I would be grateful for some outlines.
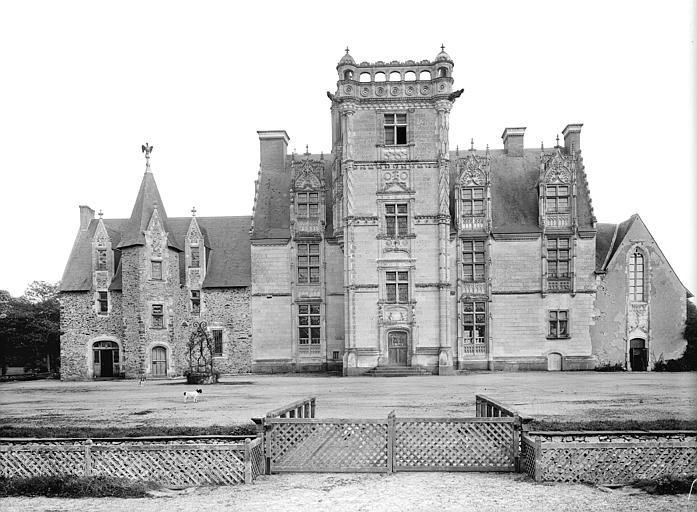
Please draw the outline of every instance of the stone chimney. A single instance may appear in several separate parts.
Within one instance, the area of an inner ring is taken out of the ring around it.
[[[523,156],[524,142],[524,134],[526,127],[509,127],[504,130],[502,137],[505,151],[508,156],[514,156],[518,157]]]
[[[566,152],[570,154],[573,146],[573,151],[576,152],[580,151],[580,135],[583,124],[569,124],[563,129],[562,134],[564,138],[564,145]]]
[[[275,130],[271,131],[257,131],[260,141],[260,161],[262,170],[285,171],[285,160],[287,152],[287,146],[289,138],[285,130]]]
[[[95,212],[91,207],[84,205],[79,205],[80,213],[80,230],[86,230],[89,226],[90,222],[94,217]]]

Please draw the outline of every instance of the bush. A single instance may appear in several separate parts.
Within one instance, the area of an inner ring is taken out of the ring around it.
[[[682,476],[665,475],[652,480],[639,480],[633,483],[632,486],[643,490],[649,494],[663,495],[686,494],[690,492],[691,485],[697,477],[696,475]]]
[[[607,362],[598,366],[593,370],[600,372],[622,372],[626,369],[619,363],[611,363]]]
[[[148,497],[148,491],[161,487],[151,482],[132,481],[127,479],[101,476],[87,477],[80,477],[72,475],[62,476],[41,476],[25,478],[14,477],[10,478],[0,477],[0,497],[17,496],[37,496],[71,498],[102,497],[135,498]]]
[[[0,437],[13,438],[115,438],[142,437],[167,436],[229,435],[256,435],[256,428],[253,423],[226,426],[216,425],[201,427],[169,426],[161,426],[120,427],[101,428],[95,427],[38,427],[22,426],[0,425]]]

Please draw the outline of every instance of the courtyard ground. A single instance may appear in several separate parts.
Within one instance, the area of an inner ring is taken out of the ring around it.
[[[223,378],[221,384],[204,386],[200,403],[183,402],[183,391],[193,389],[180,379],[149,381],[141,388],[136,381],[106,381],[82,382],[38,381],[0,383],[0,425],[43,427],[68,426],[100,427],[177,426],[204,426],[243,423],[281,405],[310,395],[317,396],[317,417],[383,418],[394,409],[398,416],[473,416],[475,394],[485,394],[537,419],[555,421],[697,419],[697,373],[643,373],[551,372],[503,373],[478,372],[448,377],[376,378],[368,377],[346,378],[322,375],[245,375]],[[520,474],[468,473],[399,473],[391,475],[369,474],[286,474],[260,477],[254,485],[211,488],[196,488],[162,493],[160,497],[134,500],[108,499],[0,498],[2,511],[37,511],[224,510],[304,512],[321,508],[336,511],[370,511],[475,510],[479,512],[509,510],[550,511],[633,511],[696,510],[697,496],[688,501],[686,496],[653,496],[631,489],[608,490],[584,485],[560,484],[537,484]]]
[[[219,385],[202,385],[203,395],[198,403],[184,403],[183,392],[194,387],[186,385],[183,379],[149,381],[141,387],[133,380],[78,382],[64,382],[49,380],[0,383],[0,425],[44,427],[69,426],[109,427],[229,425],[235,423],[248,423],[252,417],[264,416],[265,412],[306,396],[317,396],[317,417],[383,418],[394,409],[398,416],[474,416],[475,394],[484,394],[536,419],[560,421],[685,419],[697,421],[697,373],[671,373],[527,372],[523,373],[478,372],[465,375],[385,378],[363,377],[346,378],[322,375],[245,375],[224,377]]]
[[[688,501],[687,495],[667,496],[652,496],[630,488],[612,490],[577,484],[536,484],[523,475],[484,473],[398,473],[390,475],[368,474],[286,474],[260,477],[254,485],[243,485],[232,487],[192,488],[181,491],[165,492],[157,498],[139,499],[106,499],[0,498],[0,509],[6,512],[34,511],[41,512],[72,511],[86,512],[139,511],[216,511],[223,510],[251,512],[281,511],[285,512],[325,510],[335,512],[376,511],[383,512],[438,511],[453,512],[457,511],[496,512],[506,511],[547,512],[607,511],[618,512],[641,511],[693,511],[697,509],[697,496]]]

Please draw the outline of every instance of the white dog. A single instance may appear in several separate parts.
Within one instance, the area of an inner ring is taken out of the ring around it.
[[[197,389],[194,391],[186,391],[182,394],[184,394],[184,402],[186,403],[189,398],[193,398],[193,402],[197,402],[199,397],[202,393],[202,389]]]

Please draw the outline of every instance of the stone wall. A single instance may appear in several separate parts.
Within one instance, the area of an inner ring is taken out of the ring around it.
[[[203,305],[200,319],[206,321],[210,329],[219,327],[223,329],[223,356],[214,358],[214,369],[222,374],[237,374],[250,372],[251,368],[252,342],[252,332],[250,298],[250,288],[227,288],[225,289],[203,289],[202,294]]]
[[[110,310],[108,315],[101,315],[96,312],[94,292],[62,292],[59,297],[61,309],[60,314],[60,329],[62,333],[60,340],[61,366],[61,379],[66,380],[84,380],[93,378],[92,353],[92,345],[98,341],[115,341],[123,349],[122,341],[124,337],[122,317],[122,295],[118,292],[109,292],[109,300]]]

